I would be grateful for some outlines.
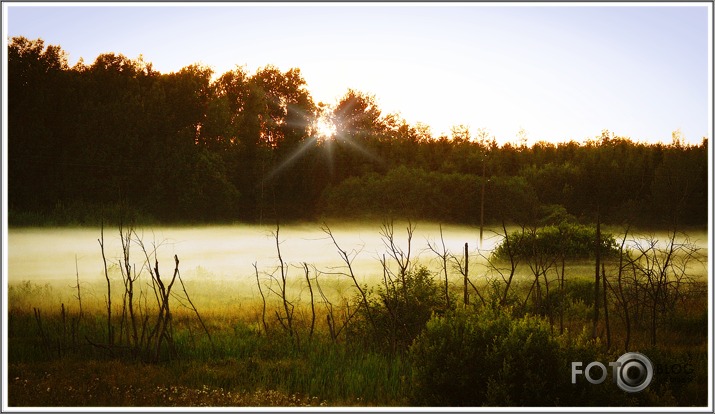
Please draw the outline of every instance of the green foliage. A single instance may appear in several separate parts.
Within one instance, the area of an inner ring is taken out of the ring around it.
[[[432,406],[561,406],[618,405],[628,403],[623,392],[614,394],[615,385],[606,383],[597,386],[584,382],[571,383],[571,361],[609,360],[610,356],[601,355],[593,344],[589,344],[584,337],[568,342],[553,336],[547,323],[540,318],[527,315],[516,319],[508,312],[484,309],[477,313],[460,311],[433,318],[411,347],[409,352],[413,362],[413,403]]]
[[[565,282],[567,320],[576,320],[576,330],[556,336],[546,320],[517,309],[484,306],[445,309],[443,287],[426,268],[417,266],[402,279],[398,273],[393,281],[369,292],[369,308],[361,308],[337,341],[319,328],[310,339],[303,330],[300,344],[280,329],[265,331],[256,329],[255,309],[243,302],[238,314],[214,308],[205,319],[213,337],[210,341],[192,315],[177,308],[171,324],[177,358],[138,365],[122,345],[112,347],[91,345],[87,340],[101,340],[106,334],[106,315],[96,306],[79,318],[76,305],[58,308],[59,295],[51,286],[26,282],[10,285],[8,323],[9,397],[15,405],[46,404],[50,406],[117,405],[173,406],[199,404],[222,405],[293,405],[320,401],[332,406],[356,405],[361,406],[660,406],[703,405],[707,397],[707,312],[694,311],[686,305],[669,323],[683,326],[669,328],[670,334],[689,337],[673,344],[641,350],[655,363],[657,375],[647,390],[634,394],[625,393],[609,380],[601,384],[590,384],[581,376],[575,384],[571,384],[571,362],[613,361],[624,352],[591,339],[589,312],[583,304],[592,300],[593,286],[588,280],[570,279]],[[512,290],[517,308],[526,292],[523,288]],[[588,321],[579,334],[578,321]]]
[[[406,217],[447,222],[478,223],[480,215],[481,186],[482,178],[476,175],[459,173],[432,172],[417,168],[411,168],[403,165],[392,169],[384,174],[372,173],[346,179],[339,184],[326,190],[323,196],[321,211],[325,215],[357,218],[374,217]],[[510,221],[519,221],[530,218],[535,205],[536,198],[523,180],[517,177],[497,177],[487,183],[485,191],[485,220],[496,221],[503,219]]]
[[[547,326],[539,319],[528,317],[521,320],[512,320],[508,314],[485,310],[479,314],[458,312],[431,319],[425,330],[417,339],[409,351],[414,363],[414,401],[422,405],[449,406],[516,405],[554,405],[559,385],[569,378],[560,356],[558,343],[551,337]]]
[[[552,225],[530,229],[524,229],[513,232],[509,235],[509,243],[507,247],[506,240],[499,244],[492,253],[495,258],[505,260],[509,258],[510,253],[516,257],[524,259],[538,257],[545,257],[558,258],[562,256],[567,259],[587,259],[595,257],[596,247],[596,227],[567,223],[563,223],[557,226]],[[602,257],[612,257],[617,255],[619,250],[613,235],[602,232],[600,250]]]
[[[23,210],[8,210],[8,218],[13,226],[28,227],[83,226],[91,226],[98,227],[103,223],[107,225],[117,225],[121,223],[132,223],[153,224],[158,220],[135,206],[129,206],[121,204],[106,204],[75,200],[59,201],[49,209],[33,211]]]
[[[414,270],[406,272],[403,278],[398,276],[384,284],[372,289],[366,287],[369,309],[363,306],[359,310],[353,323],[349,326],[348,335],[358,338],[368,347],[393,353],[405,350],[423,329],[427,322],[434,313],[441,313],[445,311],[446,305],[443,289],[435,279],[433,274],[423,265]],[[357,296],[354,300],[355,306],[360,306],[363,299]]]
[[[292,405],[289,400],[232,399],[231,395],[274,392],[283,395],[314,396],[333,405],[405,405],[408,392],[410,367],[407,360],[398,355],[387,355],[347,344],[337,344],[324,336],[317,336],[302,349],[296,349],[288,335],[263,335],[244,323],[212,330],[213,345],[183,318],[174,320],[174,339],[178,353],[177,359],[156,364],[141,364],[130,358],[118,347],[114,351],[90,345],[85,338],[95,339],[103,336],[106,322],[101,314],[88,313],[80,320],[74,312],[64,321],[58,313],[42,312],[43,335],[31,312],[15,310],[9,314],[9,359],[14,382],[11,386],[12,401],[17,405],[80,406],[100,404],[109,406],[143,404],[151,406],[171,406],[176,403],[199,404],[201,395],[194,395],[195,399],[184,398],[168,388],[183,390],[220,390],[220,394],[206,403],[217,405]],[[16,294],[41,292],[43,288],[24,283]],[[36,396],[29,390],[42,391]],[[165,399],[170,394],[175,400]],[[105,389],[102,384],[112,384]]]
[[[433,218],[444,214],[450,210],[448,206],[450,195],[462,191],[468,191],[476,185],[468,176],[447,175],[411,169],[401,165],[384,175],[373,173],[347,179],[324,194],[323,213],[330,216],[341,214],[350,217],[363,217],[396,216],[416,218]]]
[[[123,203],[161,221],[214,221],[313,218],[317,214],[345,217],[403,215],[418,218],[477,224],[481,213],[481,190],[484,183],[484,220],[534,224],[540,206],[560,204],[580,220],[592,220],[598,210],[604,222],[627,221],[641,225],[656,222],[702,225],[707,222],[707,139],[699,145],[649,145],[614,136],[607,131],[593,141],[552,144],[542,142],[529,146],[498,145],[492,140],[474,139],[465,127],[455,127],[452,136],[433,136],[425,125],[410,125],[396,114],[382,114],[375,97],[351,89],[333,106],[316,106],[297,67],[283,72],[269,65],[251,74],[238,67],[215,78],[210,68],[195,64],[165,75],[154,70],[151,63],[113,53],[100,54],[93,63],[68,66],[65,52],[58,45],[45,45],[44,41],[15,37],[8,44],[8,199],[14,225],[27,212],[48,213],[57,202],[107,205]],[[318,113],[335,124],[336,134],[316,140]]]

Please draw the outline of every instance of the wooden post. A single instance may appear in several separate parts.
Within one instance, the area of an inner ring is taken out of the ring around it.
[[[469,280],[468,278],[469,268],[468,243],[465,243],[464,250],[465,265],[464,268],[464,301],[465,307],[469,305],[469,297],[468,288]]]
[[[597,212],[596,237],[596,242],[595,251],[596,255],[595,278],[594,305],[593,324],[592,337],[594,340],[597,336],[597,332],[599,315],[599,292],[600,276],[601,266],[600,247],[601,243],[600,224],[600,219],[599,212]]]

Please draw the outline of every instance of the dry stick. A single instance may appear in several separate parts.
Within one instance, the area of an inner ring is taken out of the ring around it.
[[[103,261],[104,265],[104,273],[107,284],[107,326],[108,342],[111,347],[113,340],[113,336],[111,320],[111,287],[110,280],[108,274],[108,270],[106,258],[104,249],[103,226],[103,222],[102,220],[101,229],[101,236],[98,240],[100,247]]]
[[[549,296],[549,286],[548,271],[555,265],[556,259],[547,254],[541,248],[537,248],[536,237],[537,228],[532,231],[534,236],[532,245],[533,263],[533,267],[531,261],[528,263],[530,268],[536,279],[536,297],[537,309],[540,313],[543,309],[548,313],[548,317],[551,331],[553,332],[553,326],[554,322],[553,317],[553,311],[550,300],[544,304],[541,288],[541,284],[540,280],[543,276],[543,281],[545,288],[545,294],[547,299]]]
[[[179,273],[179,260],[177,255],[175,253],[174,257],[175,261],[175,268],[173,276],[171,281],[167,288],[166,297],[166,315],[168,323],[164,324],[164,334],[171,349],[169,350],[174,351],[173,346],[174,348],[173,338],[171,328],[172,317],[170,312],[169,301],[169,297],[173,285],[176,280]]]
[[[155,265],[153,273],[156,284],[159,288],[159,294],[161,298],[159,310],[157,316],[157,320],[149,336],[149,340],[147,344],[147,350],[149,350],[154,335],[157,335],[157,345],[155,353],[155,359],[158,360],[159,354],[159,350],[162,339],[163,330],[161,329],[162,323],[165,323],[164,312],[166,303],[165,296],[165,287],[161,279],[158,267],[158,262],[155,258]]]
[[[273,310],[277,320],[285,331],[289,331],[289,327],[286,323],[287,317],[285,317],[277,310]],[[280,287],[278,287],[278,291],[273,289],[273,288],[270,284],[266,287],[268,291],[280,298],[282,298],[282,294],[280,292]],[[268,275],[277,283],[277,278],[272,275]],[[289,305],[293,306],[292,305],[289,301]]]
[[[280,287],[280,296],[282,300],[283,305],[286,317],[287,326],[291,337],[293,333],[291,327],[291,320],[288,309],[286,293],[286,280],[287,278],[285,269],[285,265],[280,251],[279,234],[280,229],[279,225],[277,225],[275,236],[277,255],[280,265],[280,272],[281,276]],[[277,316],[279,314],[276,312]]]
[[[262,323],[265,335],[268,331],[265,317],[266,315],[266,301],[265,296],[262,290],[261,285],[259,278],[259,273],[257,267],[257,262],[254,262],[253,265],[255,272],[258,289],[262,299]]]
[[[283,305],[287,325],[284,325],[287,329],[291,337],[297,337],[297,333],[294,331],[292,323],[293,321],[293,316],[294,306],[288,301],[286,289],[287,277],[286,267],[281,254],[279,236],[280,227],[278,223],[276,227],[275,237],[277,254],[280,265],[281,282],[280,287],[280,295]],[[283,326],[283,321],[276,310],[277,317]]]
[[[136,273],[136,265],[133,265],[134,276],[129,278],[129,290],[128,294],[129,306],[129,312],[132,330],[133,339],[136,350],[138,350],[139,336],[136,318],[133,302],[134,292],[134,283],[137,279],[139,277]]]
[[[322,289],[317,275],[315,279],[317,289],[326,307],[328,314],[326,317],[331,336],[334,342],[335,342],[340,334],[348,325],[350,321],[357,311],[357,309],[351,313],[350,311],[349,302],[348,304],[345,319],[341,327],[337,328],[335,318],[333,305],[327,297]]]
[[[394,258],[400,270],[399,274],[402,284],[401,288],[404,300],[404,309],[410,309],[410,296],[408,292],[407,273],[410,266],[411,254],[411,241],[415,227],[408,219],[407,234],[407,251],[406,253],[399,247],[395,244],[394,229],[394,222],[392,221],[385,221],[382,226],[381,234],[383,238],[383,244],[387,247],[389,255]],[[407,329],[406,325],[402,323],[402,328]],[[395,292],[396,299],[398,297],[397,292]],[[393,341],[393,346],[397,343]],[[372,327],[375,328],[374,322]],[[398,320],[394,319],[395,323]],[[396,331],[393,331],[393,336]]]
[[[605,265],[602,261],[601,268],[603,285],[602,289],[603,293],[603,301],[604,319],[606,327],[607,343],[607,349],[610,349],[611,343],[611,335],[609,318],[607,298],[607,282],[605,270]]]
[[[400,276],[402,283],[403,293],[407,302],[409,299],[407,292],[406,274],[410,264],[411,250],[411,240],[415,226],[408,220],[407,233],[407,254],[395,244],[394,233],[394,224],[391,220],[390,222],[384,222],[380,232],[383,238],[383,244],[387,247],[389,255],[394,258],[400,270]],[[409,306],[409,302],[405,304]]]
[[[445,282],[444,289],[445,299],[447,308],[451,307],[450,306],[449,289],[448,281],[447,262],[447,258],[449,255],[444,242],[442,226],[440,223],[439,227],[442,246],[442,252],[437,251],[436,247],[429,242],[428,243],[428,248],[439,257],[442,261],[442,265],[445,278]]]
[[[215,351],[214,342],[213,344],[212,338],[197,309],[192,301],[189,296],[179,272],[178,271],[178,263],[177,264],[177,273],[178,279],[180,283],[185,296],[195,313],[202,327],[206,333],[208,337],[212,347],[212,351]],[[178,262],[178,258],[175,255],[177,262]]]
[[[124,332],[124,327],[126,319],[127,309],[127,296],[129,291],[128,282],[130,276],[129,271],[124,265],[124,264],[128,265],[128,245],[125,241],[125,237],[121,221],[120,220],[119,229],[119,233],[122,246],[122,258],[124,262],[123,265],[122,260],[118,260],[118,266],[120,270],[124,287],[124,291],[122,297],[122,309],[120,319],[119,342],[121,345]],[[127,343],[129,343],[129,328],[127,328]]]
[[[130,227],[127,231],[124,237],[121,225],[120,226],[120,237],[122,241],[122,247],[124,259],[124,268],[126,273],[127,283],[125,284],[126,294],[128,301],[128,309],[132,332],[132,339],[136,348],[139,339],[135,314],[133,305],[134,291],[134,283],[137,277],[135,269],[134,273],[134,277],[132,277],[132,267],[130,263],[130,254],[131,234],[135,231]]]
[[[142,325],[142,336],[141,343],[147,356],[149,355],[151,348],[151,342],[155,335],[158,327],[158,320],[153,328],[147,329],[147,325],[149,321],[149,306],[147,303],[147,297],[144,295],[144,321]],[[141,239],[137,239],[137,242],[144,253],[145,260],[146,260],[144,265],[149,270],[149,274],[151,277],[151,286],[158,309],[161,309],[161,302],[159,298],[159,293],[157,289],[158,284],[156,280],[156,276],[151,266],[151,260],[145,246]],[[154,250],[154,255],[156,255],[156,247]],[[145,337],[147,341],[143,341]]]
[[[152,284],[151,286],[155,296],[155,299],[159,308],[161,307],[161,302],[157,288],[158,284],[156,280],[156,277],[150,263],[151,263],[151,260],[145,246],[140,238],[137,238],[137,242],[141,248],[143,253],[145,257],[145,265],[149,272],[151,277]],[[152,253],[156,257],[156,245]],[[145,309],[147,307],[145,303]]]
[[[79,319],[81,319],[83,315],[83,310],[82,305],[81,294],[79,277],[78,268],[78,263],[77,256],[75,253],[76,280],[77,297],[79,305]]]
[[[312,314],[310,330],[309,334],[309,338],[312,339],[313,334],[314,330],[316,315],[314,303],[314,296],[312,287],[309,276],[309,271],[307,263],[304,262],[303,265],[305,271],[305,275],[309,290],[310,294],[311,304],[311,310]]]
[[[149,308],[147,295],[142,289],[140,292],[140,303],[142,295],[144,298],[144,311],[140,337],[136,352],[143,348],[147,356],[149,356],[151,351],[151,343],[158,328],[158,322],[153,328],[149,328],[149,321],[150,317],[149,312]],[[135,231],[134,232],[135,239],[144,254],[145,262],[143,269],[145,265],[151,277],[151,286],[157,306],[160,310],[162,307],[161,301],[159,298],[159,293],[157,289],[158,284],[156,280],[156,276],[151,266],[151,260],[143,241]],[[152,253],[156,257],[156,245]]]
[[[635,297],[634,304],[634,312],[632,320],[639,320],[644,319],[643,313],[647,305],[646,300],[647,292],[647,288],[641,284],[638,275],[641,274],[646,275],[647,269],[644,268],[639,264],[641,260],[645,260],[649,262],[648,252],[655,247],[651,246],[647,248],[643,247],[640,242],[635,242],[635,248],[639,254],[636,258],[629,257],[629,264],[632,271],[633,289],[634,287],[633,297]]]
[[[367,315],[373,329],[376,329],[376,324],[373,317],[371,309],[369,305],[365,291],[361,288],[353,271],[352,267],[352,263],[346,251],[340,248],[331,231],[327,224],[324,224],[322,229],[331,239],[336,247],[342,260],[345,262],[348,268],[349,272],[348,276],[351,278],[355,286],[360,294],[362,301],[362,305],[364,305],[366,309]]]
[[[135,236],[137,236],[137,242],[144,254],[145,260],[145,265],[149,272],[151,277],[151,286],[159,309],[159,313],[157,316],[157,321],[151,329],[147,331],[147,324],[150,317],[148,310],[147,300],[145,295],[145,308],[146,312],[144,319],[142,330],[142,338],[140,342],[143,346],[148,357],[151,353],[152,341],[158,331],[162,316],[163,306],[159,290],[163,290],[163,284],[151,265],[151,260],[148,252],[142,241],[135,232]],[[156,258],[156,245],[152,253]],[[156,270],[158,271],[158,264],[157,262]],[[146,342],[143,340],[146,335]]]
[[[442,226],[441,223],[439,227],[440,231],[440,236],[442,244],[442,251],[443,253],[441,257],[443,262],[443,267],[445,278],[445,294],[446,304],[447,308],[450,308],[449,287],[448,283],[447,260],[448,252],[446,248],[443,236]]]
[[[173,341],[169,329],[171,322],[171,316],[169,304],[169,299],[172,287],[177,277],[178,273],[179,260],[177,255],[175,255],[175,270],[171,281],[167,287],[161,282],[158,264],[158,260],[155,260],[155,272],[158,283],[159,281],[162,295],[162,308],[159,313],[160,317],[160,329],[157,341],[155,360],[159,360],[161,345],[165,338],[170,348],[173,348]]]
[[[334,319],[333,306],[324,293],[320,285],[318,277],[317,271],[315,280],[317,289],[322,299],[327,311],[326,319],[332,341],[336,341],[337,337],[335,330],[335,323]]]
[[[657,313],[659,305],[664,306],[664,297],[667,280],[667,271],[673,258],[675,251],[675,244],[676,230],[674,229],[672,235],[669,240],[669,244],[663,264],[657,270],[657,251],[654,249],[654,267],[658,272],[658,277],[656,285],[656,290],[653,296],[652,314],[651,323],[651,345],[656,347],[657,333]]]
[[[118,341],[121,345],[124,332],[124,324],[126,319],[127,307],[128,279],[124,272],[121,261],[118,261],[118,265],[120,269],[122,275],[122,279],[124,284],[124,292],[122,298],[122,309],[120,318],[120,322],[119,339]],[[129,342],[129,334],[127,329],[127,342]]]
[[[504,240],[506,244],[507,250],[507,254],[509,255],[510,265],[510,274],[508,280],[505,281],[506,285],[505,286],[503,295],[501,299],[501,304],[502,306],[506,304],[508,297],[508,292],[514,277],[517,265],[517,258],[515,252],[513,251],[508,232],[505,225],[505,223],[502,219],[502,227],[504,234]],[[522,227],[522,236],[524,232],[524,227]]]
[[[151,267],[147,262],[147,264],[150,268],[150,274],[151,274],[154,287],[156,294],[156,285],[160,289],[157,295],[157,299],[159,306],[159,311],[157,315],[157,320],[148,337],[146,349],[147,353],[151,352],[152,341],[156,334],[157,335],[156,339],[157,345],[155,349],[155,360],[158,360],[159,356],[159,351],[162,340],[164,336],[164,326],[168,323],[166,313],[168,305],[168,297],[164,283],[162,283],[158,265],[158,261],[155,257],[155,266],[152,272]],[[144,249],[148,261],[148,255]],[[161,298],[159,300],[159,294]]]
[[[625,298],[623,289],[622,280],[622,276],[624,268],[623,263],[623,251],[629,228],[627,226],[619,251],[619,267],[617,279],[618,287],[618,296],[620,296],[619,301],[623,309],[626,328],[626,336],[624,346],[624,350],[628,352],[630,343],[631,329],[630,317],[629,312],[628,304]]]

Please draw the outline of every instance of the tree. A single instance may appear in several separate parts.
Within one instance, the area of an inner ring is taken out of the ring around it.
[[[58,46],[46,45],[42,39],[30,40],[24,37],[13,37],[8,46],[8,175],[13,178],[8,182],[9,208],[36,209],[53,202],[58,191],[45,177],[62,177],[62,165],[56,156],[62,152],[63,139],[62,132],[67,130],[66,116],[65,111],[71,106],[64,103],[62,99],[67,89],[65,73],[67,66],[66,53]]]
[[[250,80],[257,105],[260,140],[267,150],[262,153],[269,157],[260,159],[262,173],[259,179],[263,189],[267,186],[268,194],[263,193],[259,202],[260,208],[272,211],[279,217],[293,217],[305,215],[308,210],[305,206],[310,204],[318,196],[309,186],[310,169],[313,165],[308,157],[317,144],[316,140],[310,139],[313,133],[313,126],[317,118],[317,109],[307,90],[299,69],[292,69],[282,73],[276,67],[268,66],[259,70]]]
[[[349,88],[347,93],[341,98],[333,113],[333,121],[336,127],[336,137],[340,140],[363,139],[374,138],[377,133],[382,132],[384,125],[381,120],[381,110],[378,108],[376,99],[373,95],[369,95]]]

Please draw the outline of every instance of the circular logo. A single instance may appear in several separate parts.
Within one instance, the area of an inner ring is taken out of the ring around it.
[[[639,392],[646,388],[652,380],[653,374],[653,366],[651,362],[645,355],[635,352],[628,352],[618,358],[616,366],[616,381],[618,386],[623,390],[629,392]]]

